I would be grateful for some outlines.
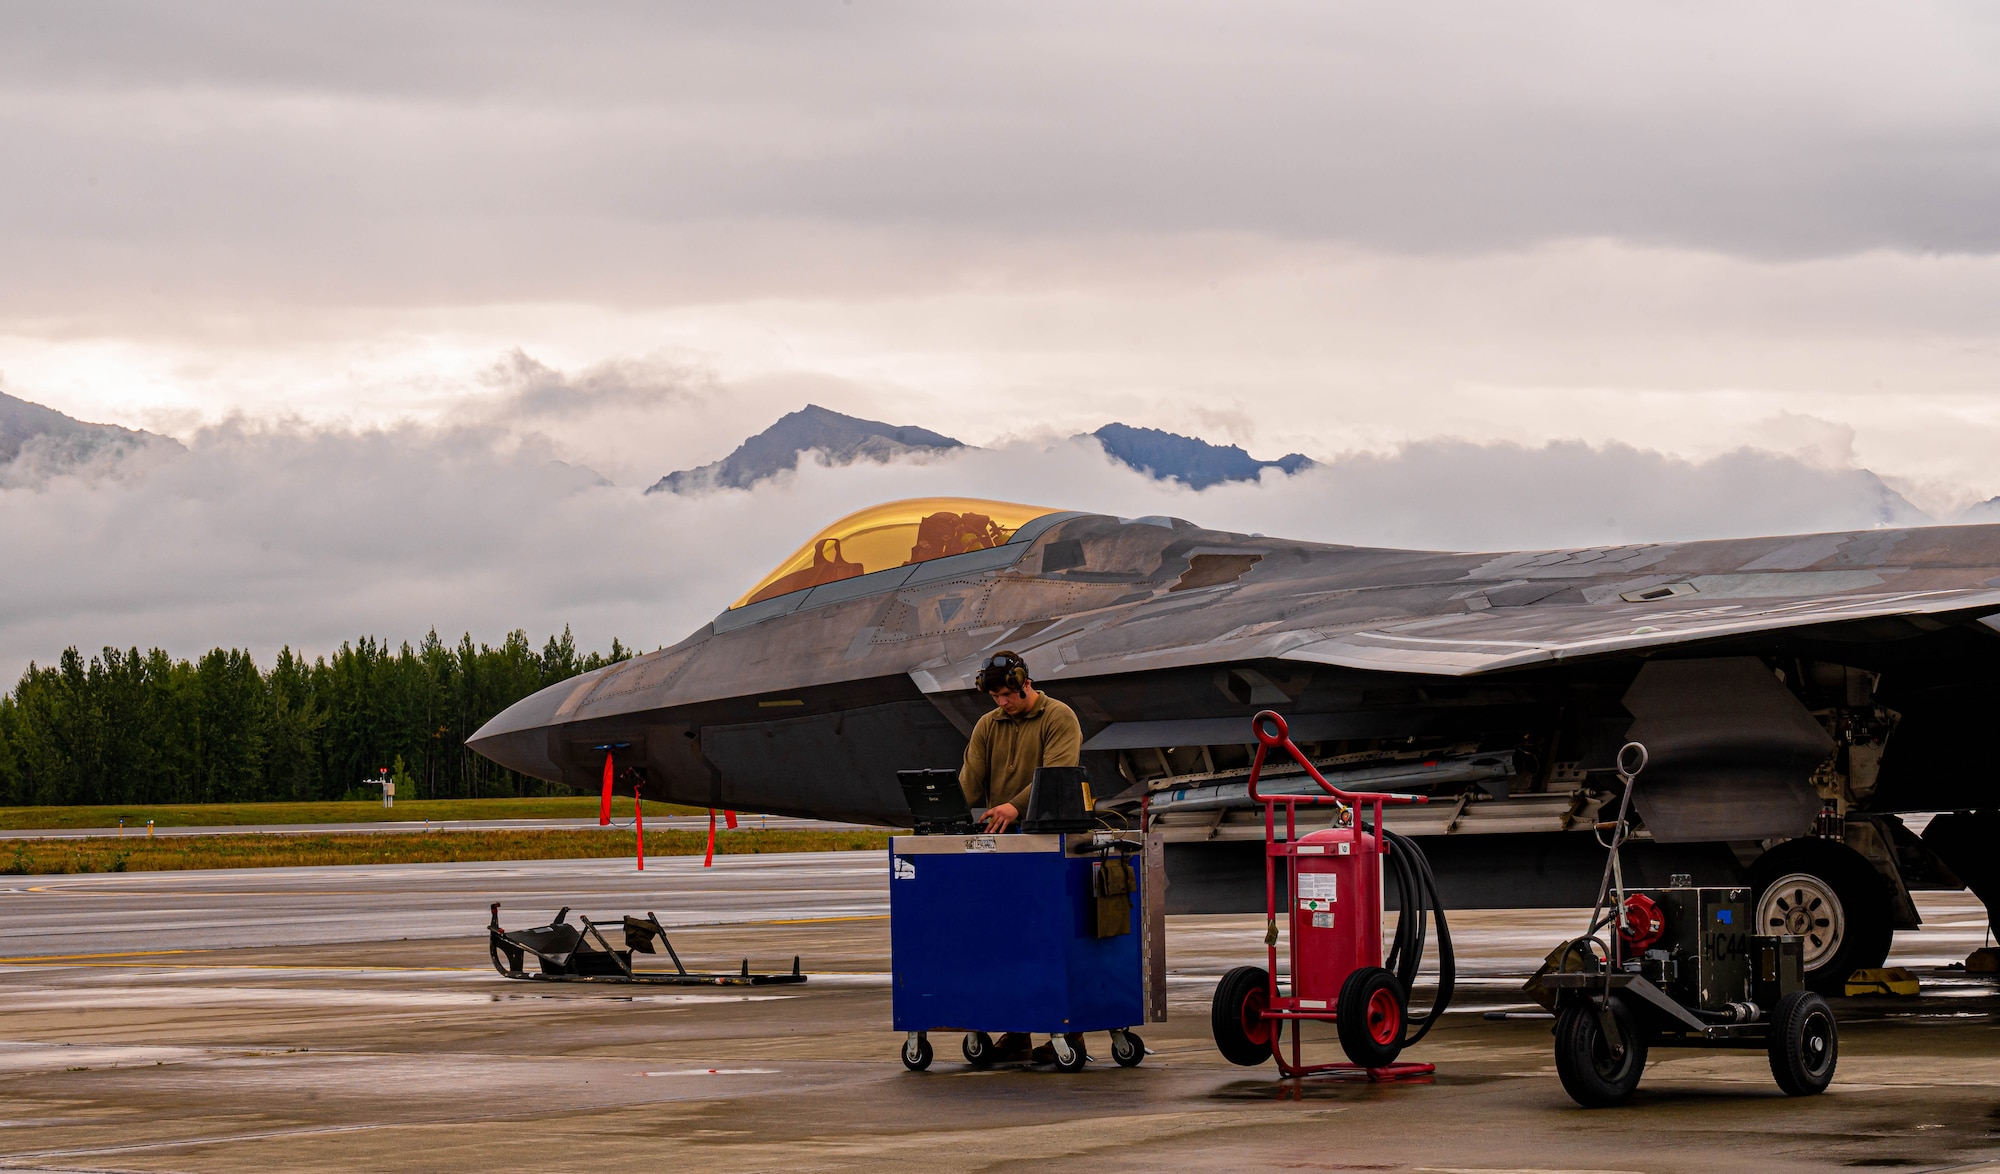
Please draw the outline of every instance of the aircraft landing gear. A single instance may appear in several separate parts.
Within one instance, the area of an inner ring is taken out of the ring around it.
[[[1891,910],[1887,886],[1860,854],[1836,840],[1808,838],[1785,841],[1769,850],[1750,867],[1749,878],[1754,895],[1752,920],[1755,934],[1800,936],[1807,986],[1824,994],[1843,994],[1845,980],[1854,970],[1881,966],[1888,956],[1892,937]]]

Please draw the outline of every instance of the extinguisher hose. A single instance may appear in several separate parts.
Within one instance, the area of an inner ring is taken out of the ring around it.
[[[1425,948],[1430,917],[1436,920],[1439,978],[1431,1009],[1421,1016],[1406,1012],[1404,1046],[1413,1045],[1424,1037],[1445,1011],[1452,997],[1455,979],[1455,956],[1443,904],[1428,859],[1412,838],[1384,829],[1382,833],[1391,848],[1388,857],[1395,874],[1399,903],[1398,921],[1385,968],[1395,974],[1407,997],[1414,987]]]

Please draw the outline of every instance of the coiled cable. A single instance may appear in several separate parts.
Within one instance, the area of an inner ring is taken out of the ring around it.
[[[1439,980],[1430,1011],[1420,1016],[1406,1010],[1404,1047],[1415,1044],[1427,1034],[1448,1007],[1455,985],[1455,956],[1444,908],[1428,858],[1411,838],[1383,828],[1382,834],[1392,850],[1388,854],[1395,875],[1399,906],[1397,926],[1384,967],[1393,973],[1407,994],[1413,990],[1426,944],[1430,917],[1436,917]]]

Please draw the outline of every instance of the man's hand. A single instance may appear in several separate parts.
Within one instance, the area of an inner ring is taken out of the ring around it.
[[[1018,819],[1019,811],[1013,804],[1005,803],[987,809],[982,822],[983,830],[990,833],[1003,831]]]

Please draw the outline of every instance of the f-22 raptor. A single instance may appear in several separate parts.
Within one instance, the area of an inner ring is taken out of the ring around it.
[[[2000,760],[1990,739],[2000,707],[2000,526],[1941,527],[1497,553],[1455,553],[1363,548],[1209,530],[1173,517],[1124,518],[962,498],[878,505],[829,525],[702,629],[673,646],[545,688],[494,718],[470,742],[480,754],[527,775],[594,790],[610,758],[619,791],[702,806],[906,825],[897,769],[957,765],[972,724],[990,702],[973,688],[977,665],[999,648],[1023,654],[1037,683],[1079,713],[1093,793],[1145,814],[1165,834],[1171,910],[1261,909],[1262,816],[1243,793],[1257,710],[1280,710],[1311,758],[1347,789],[1426,793],[1429,806],[1396,809],[1389,826],[1419,838],[1454,906],[1589,905],[1603,859],[1590,828],[1616,790],[1612,755],[1630,739],[1652,755],[1634,798],[1641,830],[1626,855],[1630,883],[1751,884],[1759,927],[1803,936],[1808,974],[1823,983],[1884,960],[1893,930],[1918,924],[1911,889],[1971,887],[1992,909],[2000,900]]]

